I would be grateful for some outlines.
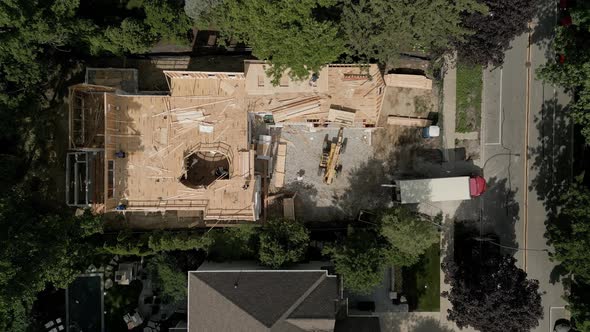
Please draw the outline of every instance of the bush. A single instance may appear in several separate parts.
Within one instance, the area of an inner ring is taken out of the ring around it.
[[[106,242],[102,247],[105,252],[110,254],[125,255],[146,256],[155,254],[159,252],[164,252],[178,250],[202,250],[207,251],[213,243],[213,239],[210,236],[193,233],[187,231],[181,232],[171,232],[160,231],[147,234],[136,235],[127,230],[120,232],[115,240],[110,242]]]
[[[181,301],[186,299],[187,291],[187,273],[180,270],[176,261],[174,258],[167,255],[160,254],[155,256],[149,260],[147,269],[150,274],[155,285],[161,291],[161,295],[165,303]]]
[[[307,229],[300,223],[283,219],[275,219],[267,222],[264,226],[260,234],[260,240],[259,259],[262,264],[272,268],[277,269],[291,263],[299,261],[304,257],[309,243],[309,235]]]

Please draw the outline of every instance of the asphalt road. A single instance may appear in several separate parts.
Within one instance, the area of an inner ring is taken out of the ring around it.
[[[513,252],[521,268],[525,269],[531,279],[538,279],[543,296],[544,317],[535,331],[551,331],[555,321],[565,315],[563,295],[563,286],[554,270],[555,264],[549,260],[546,250],[550,250],[544,237],[547,210],[550,206],[549,193],[562,181],[567,181],[571,176],[571,161],[570,156],[571,132],[569,122],[561,117],[562,109],[569,101],[569,96],[562,91],[537,79],[535,70],[548,61],[553,61],[553,55],[549,48],[556,19],[555,2],[544,0],[545,5],[532,25],[532,33],[519,36],[512,43],[512,48],[506,52],[505,62],[501,68],[490,68],[484,72],[484,84],[482,118],[482,155],[484,174],[490,185],[488,191],[480,200],[482,215],[482,232],[492,231],[498,234],[503,245],[522,248]]]

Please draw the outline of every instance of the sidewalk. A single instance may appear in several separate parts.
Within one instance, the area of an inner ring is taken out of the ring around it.
[[[445,62],[445,67],[446,71],[444,76],[443,87],[443,110],[442,114],[443,122],[442,120],[443,144],[443,153],[447,161],[454,160],[455,137],[456,121],[456,74],[457,74],[455,61],[456,59],[456,54],[446,57]]]
[[[458,135],[455,131],[456,129],[456,81],[457,77],[456,62],[456,54],[446,58],[446,72],[444,76],[443,89],[443,147],[446,160],[449,161],[454,160],[454,156],[455,142],[457,138],[462,138],[463,133]],[[445,229],[441,234],[441,254],[440,261],[442,263],[446,255],[453,255],[454,215],[460,203],[455,202],[442,202],[440,208],[443,213]],[[440,331],[476,331],[469,327],[461,330],[456,326],[454,322],[447,320],[447,310],[451,308],[451,303],[445,298],[441,296],[440,301],[439,325]],[[440,274],[440,292],[450,291],[450,286],[444,282],[445,275],[441,267]]]

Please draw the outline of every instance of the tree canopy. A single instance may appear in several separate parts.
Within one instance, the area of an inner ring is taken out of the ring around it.
[[[561,208],[557,217],[551,222],[547,224],[547,234],[549,242],[553,247],[554,251],[551,255],[552,259],[559,261],[567,270],[574,274],[576,279],[584,280],[585,282],[590,283],[590,257],[588,254],[588,248],[590,248],[590,190],[586,187],[578,183],[574,183],[562,196],[560,200],[560,204]]]
[[[499,332],[508,331],[522,332],[529,331],[537,326],[539,319],[543,317],[543,310],[538,280],[528,280],[525,272],[516,266],[514,256],[500,254],[499,248],[488,243],[476,242],[471,237],[474,233],[469,233],[467,238],[459,239],[455,238],[454,258],[448,257],[443,266],[445,273],[445,281],[451,285],[451,290],[442,294],[448,298],[452,305],[448,312],[448,319],[454,321],[460,329],[469,326],[481,331]]]
[[[147,268],[152,277],[154,284],[160,291],[163,298],[166,303],[170,303],[185,300],[187,295],[187,275],[186,271],[181,271],[178,267],[176,260],[172,257],[164,254],[159,254],[149,259]]]
[[[433,223],[438,224],[442,218],[442,214],[434,221],[430,221],[424,220],[429,217],[419,215],[401,207],[396,207],[387,211],[382,215],[380,220],[381,234],[387,241],[389,245],[386,255],[391,265],[405,266],[409,266],[417,263],[421,255],[434,244],[440,242],[440,236],[437,228]]]
[[[276,269],[301,260],[307,251],[309,240],[309,236],[308,231],[302,223],[283,219],[273,219],[266,222],[259,234],[259,240],[260,244],[259,251],[259,259],[262,264],[270,267]]]
[[[499,65],[503,63],[504,53],[509,47],[509,43],[514,37],[523,33],[527,30],[527,23],[532,20],[537,8],[538,0],[484,0],[480,2],[484,4],[488,7],[488,12],[479,12],[463,13],[462,26],[473,33],[465,36],[463,40],[459,40],[455,43],[461,60],[473,64],[487,65],[488,63],[494,65]]]
[[[375,234],[370,231],[362,230],[351,230],[345,242],[340,245],[328,247],[324,249],[323,253],[330,256],[335,266],[336,273],[342,276],[345,288],[355,293],[362,294],[370,293],[383,279],[384,265],[384,253],[382,245],[379,243]]]
[[[201,20],[202,16],[211,13],[211,10],[220,4],[224,0],[185,0],[184,10],[187,15],[194,20],[197,21]]]
[[[345,0],[340,25],[343,37],[348,48],[347,52],[354,58],[359,58],[365,61],[374,59],[384,64],[393,65],[401,52],[435,53],[440,54],[450,48],[455,40],[463,40],[472,32],[461,25],[462,13],[486,13],[486,7],[477,0],[461,0],[457,1],[443,0]]]
[[[92,215],[88,212],[79,217],[75,217],[61,214],[43,207],[43,202],[30,194],[30,188],[16,186],[6,195],[0,196],[0,228],[3,230],[0,235],[0,265],[2,269],[0,276],[0,331],[24,331],[28,323],[27,315],[38,293],[50,285],[57,288],[63,288],[73,281],[87,263],[86,258],[93,253],[93,247],[88,242],[91,235],[101,232],[102,228],[101,218]]]
[[[568,105],[571,116],[575,123],[581,125],[581,131],[587,142],[590,141],[590,100],[590,45],[587,40],[590,40],[590,4],[586,1],[578,1],[577,6],[571,9],[572,25],[567,27],[561,26],[557,27],[553,46],[558,58],[562,58],[562,60],[546,63],[537,73],[541,78],[548,82],[562,86],[567,90],[573,93],[574,97],[573,102]]]
[[[303,80],[309,77],[311,72],[318,72],[321,67],[334,61],[344,52],[343,43],[333,22],[326,20],[319,20],[314,13],[335,4],[335,0],[286,0],[282,1],[262,0],[243,1],[239,0],[226,0],[211,13],[211,19],[221,31],[224,38],[242,41],[252,47],[252,54],[262,60],[269,60],[270,64],[267,72],[272,78],[273,84],[278,84],[285,70],[292,79]]]
[[[330,256],[335,266],[336,272],[343,276],[344,284],[346,288],[356,293],[368,293],[382,281],[384,269],[391,266],[401,267],[415,265],[428,248],[438,242],[440,238],[437,227],[424,219],[429,217],[420,215],[402,206],[397,206],[382,213],[375,227],[367,229],[359,229],[349,228],[347,237],[344,242],[326,248],[323,253]]]
[[[232,227],[225,229],[216,231],[211,233],[213,239],[213,244],[209,252],[210,252],[209,259],[224,261],[229,261],[243,259],[252,259],[256,257],[258,245],[258,227],[247,224],[236,227]]]

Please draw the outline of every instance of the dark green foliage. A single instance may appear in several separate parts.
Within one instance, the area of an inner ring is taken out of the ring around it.
[[[283,219],[268,220],[263,227],[259,235],[260,246],[259,249],[259,259],[262,264],[275,269],[300,261],[306,253],[309,242],[309,236],[308,231],[302,223]]]
[[[52,57],[56,54],[70,52],[73,45],[84,49],[88,43],[88,37],[96,33],[96,26],[89,20],[80,18],[75,15],[78,5],[78,0],[48,1],[8,0],[0,2],[0,110],[9,111],[8,107],[15,107],[29,96],[39,98],[35,95],[44,89],[48,77],[51,73],[49,65],[53,65]]]
[[[552,259],[561,262],[561,265],[574,275],[576,279],[590,283],[590,255],[588,255],[588,248],[590,248],[590,190],[586,187],[577,183],[573,183],[569,189],[560,199],[560,204],[561,208],[557,217],[547,224],[547,235],[549,242],[553,247],[554,251],[551,255]]]
[[[68,216],[43,208],[42,203],[30,194],[30,188],[16,186],[7,194],[0,198],[0,258],[0,265],[2,269],[0,276],[0,331],[24,331],[28,322],[27,315],[37,294],[48,285],[63,289],[81,272],[87,263],[87,258],[93,254],[91,236],[101,231],[101,218],[92,215],[88,212],[79,217]]]
[[[558,204],[560,208],[555,218],[551,218],[547,223],[547,230],[546,235],[549,244],[555,249],[550,258],[560,263],[561,267],[565,269],[572,279],[569,293],[566,297],[575,327],[580,331],[590,331],[590,258],[588,254],[588,248],[590,248],[590,190],[581,183],[583,176],[582,174],[559,199]]]
[[[587,41],[590,40],[590,3],[586,1],[578,1],[578,7],[571,10],[573,25],[568,27],[556,27],[556,34],[553,45],[556,53],[564,57],[564,64],[557,61],[548,63],[540,69],[537,73],[543,80],[563,87],[574,94],[574,101],[568,105],[572,119],[578,124],[582,125],[582,133],[586,139],[586,141],[590,141],[590,45]]]
[[[139,20],[132,18],[127,18],[122,21],[119,27],[107,27],[105,31],[104,38],[100,37],[96,40],[93,49],[94,53],[99,53],[103,50],[116,54],[132,53],[139,54],[147,52],[156,39],[156,37],[150,32],[149,27]]]
[[[182,45],[188,44],[187,34],[192,25],[190,18],[185,13],[179,1],[157,0],[146,0],[144,6],[146,16],[145,23],[149,28],[150,33],[158,39],[177,44]]]
[[[170,256],[161,254],[150,258],[148,262],[147,268],[152,277],[155,287],[160,290],[160,295],[163,299],[165,303],[171,303],[185,300],[187,291],[187,275],[186,271],[181,271],[178,267],[176,260]]]
[[[380,283],[383,277],[383,272],[386,267],[395,266],[399,268],[403,266],[410,266],[418,262],[421,256],[434,244],[439,242],[440,237],[436,226],[442,219],[442,215],[437,217],[432,221],[426,221],[428,217],[417,214],[400,205],[382,213],[378,223],[374,229],[362,230],[349,229],[347,238],[343,243],[326,248],[323,253],[330,256],[335,265],[336,272],[343,276],[344,284],[346,288],[356,293],[369,293],[374,287]]]
[[[571,314],[571,320],[577,331],[584,332],[590,332],[590,301],[588,300],[590,297],[590,283],[586,283],[579,281],[571,282],[569,294],[565,297],[568,302],[567,307]]]
[[[185,5],[184,9],[186,14],[191,18],[196,21],[200,20],[204,15],[211,13],[212,9],[219,5],[223,0],[185,0]]]
[[[539,319],[543,317],[543,308],[541,304],[541,297],[538,280],[528,280],[526,272],[516,266],[514,257],[501,254],[498,247],[473,240],[473,236],[479,233],[473,230],[455,239],[454,257],[448,256],[443,265],[445,273],[445,282],[451,285],[451,291],[442,293],[452,303],[452,308],[448,310],[448,319],[453,321],[461,328],[470,326],[480,331],[500,332],[509,331],[523,332],[529,331],[539,325]]]
[[[400,207],[396,207],[388,210],[382,216],[380,220],[380,233],[388,242],[386,257],[390,264],[397,266],[409,266],[417,263],[421,255],[434,244],[440,242],[440,236],[437,227],[423,217],[404,208]],[[442,219],[442,215],[432,222],[438,224]]]
[[[145,256],[152,255],[161,252],[180,250],[202,250],[207,251],[214,241],[210,236],[186,231],[160,231],[138,234],[133,234],[127,231],[121,231],[115,240],[107,241],[103,246],[103,251],[110,254],[126,255]]]
[[[209,259],[221,261],[230,261],[244,259],[251,259],[256,256],[258,243],[258,227],[246,224],[235,227],[211,231],[211,235],[214,240],[210,252]]]
[[[392,67],[401,52],[415,52],[435,54],[440,54],[449,49],[454,40],[462,40],[472,32],[461,26],[461,13],[487,12],[485,6],[474,0],[451,1],[447,0],[398,0],[394,1],[384,0],[345,0],[340,25],[344,40],[348,48],[347,52],[355,58],[359,58],[365,61],[373,59]]]
[[[382,281],[384,269],[385,251],[381,243],[378,242],[375,234],[370,231],[358,230],[359,231],[351,230],[345,242],[340,245],[325,248],[323,253],[330,256],[335,266],[336,273],[342,276],[345,288],[357,294],[365,294],[369,293]]]
[[[532,20],[539,1],[535,0],[485,0],[480,1],[490,9],[485,13],[478,12],[466,13],[463,18],[463,27],[475,33],[465,36],[464,40],[457,43],[457,48],[461,59],[466,62],[473,64],[487,65],[488,63],[494,65],[501,65],[504,58],[504,53],[509,47],[509,43],[514,37],[526,32],[528,22]]]
[[[344,51],[342,40],[337,34],[337,28],[333,22],[317,20],[314,16],[314,11],[333,5],[335,1],[327,0],[286,0],[282,1],[262,0],[228,0],[211,13],[207,19],[213,21],[225,37],[242,41],[253,48],[252,54],[262,60],[268,60],[271,64],[267,72],[273,79],[273,83],[277,86],[283,73],[287,70],[291,78],[299,80],[307,79],[311,72],[318,72],[321,67],[336,60]]]

